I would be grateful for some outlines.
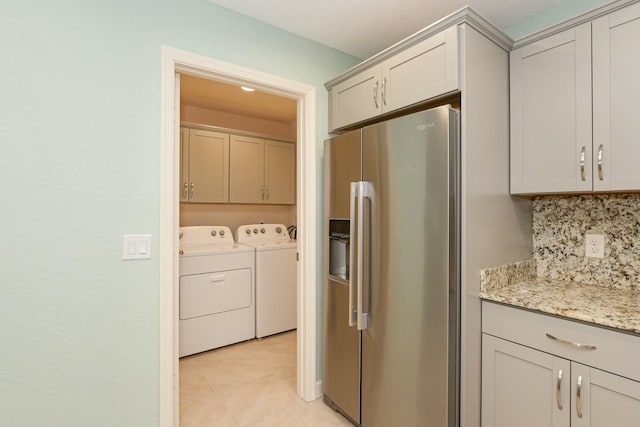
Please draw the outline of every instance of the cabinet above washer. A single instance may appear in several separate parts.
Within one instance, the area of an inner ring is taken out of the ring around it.
[[[180,202],[185,203],[234,203],[296,205],[296,145],[294,141],[273,138],[266,135],[256,134],[211,126],[183,123],[180,130],[181,160]]]

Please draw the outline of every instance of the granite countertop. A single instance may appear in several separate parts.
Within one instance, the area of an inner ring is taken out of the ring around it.
[[[484,270],[481,275],[481,290],[480,297],[485,300],[498,302],[560,316],[633,333],[640,334],[640,291],[634,288],[620,289],[574,282],[535,277],[535,273],[531,273],[530,266],[524,262],[494,269]]]

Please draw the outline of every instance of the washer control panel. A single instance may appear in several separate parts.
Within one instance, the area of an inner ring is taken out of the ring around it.
[[[223,226],[194,226],[190,227],[179,227],[179,243],[180,247],[189,246],[209,245],[230,244],[234,243],[233,235],[229,227]]]
[[[286,228],[283,224],[249,224],[240,226],[236,231],[236,241],[239,243],[252,243],[271,242],[289,240],[290,238]]]

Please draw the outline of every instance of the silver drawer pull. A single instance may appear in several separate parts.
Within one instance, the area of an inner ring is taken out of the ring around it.
[[[576,397],[576,408],[577,414],[579,418],[582,418],[583,414],[582,409],[581,394],[582,382],[582,376],[578,376],[577,380]]]
[[[581,150],[580,161],[580,171],[581,179],[582,181],[586,181],[585,167],[585,160],[586,148],[584,145]]]
[[[563,407],[561,399],[561,384],[563,376],[563,371],[561,368],[558,372],[557,381],[557,392],[556,396],[557,404],[558,409],[562,411]]]
[[[379,108],[378,99],[377,101],[378,93],[378,81],[376,81],[376,82],[373,89],[373,98],[376,109]]]
[[[603,182],[603,170],[602,166],[603,154],[603,145],[601,144],[598,149],[597,163],[599,180]]]
[[[551,339],[562,343],[571,345],[575,347],[587,350],[596,350],[596,346],[585,344],[578,343],[568,340],[560,338],[558,338],[546,332],[546,336]]]
[[[382,102],[383,100],[383,105],[387,106],[386,95],[386,77],[385,77],[382,82],[381,96]]]

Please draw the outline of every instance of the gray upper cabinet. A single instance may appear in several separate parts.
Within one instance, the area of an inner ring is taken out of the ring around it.
[[[266,204],[295,204],[296,173],[295,144],[291,143],[231,134],[230,160],[229,199],[231,203]]]
[[[640,2],[593,21],[593,145],[594,149],[593,168],[594,174],[593,191],[640,190]]]
[[[511,194],[530,194],[640,190],[640,78],[640,4],[636,3],[604,16],[522,46],[511,52],[510,75],[511,83]]]
[[[510,59],[511,99],[511,193],[537,193],[591,191],[591,153],[592,149],[591,126],[591,24],[584,24],[512,51]]]
[[[330,92],[330,102],[331,108],[330,127],[333,129],[341,128],[350,124],[362,121],[380,114],[382,110],[379,101],[379,90],[381,78],[381,65],[376,65],[337,85]]]
[[[276,204],[295,204],[296,196],[296,149],[295,144],[277,141],[265,140],[264,153],[264,175],[265,197],[265,203]]]
[[[227,203],[229,199],[229,134],[196,129],[181,128],[180,132],[181,184],[180,201],[195,203]]]
[[[180,128],[180,203],[231,203],[254,204],[296,204],[296,144],[292,142],[259,138],[245,134],[230,134],[228,129],[189,124]]]
[[[416,43],[388,58],[329,88],[331,112],[330,119],[330,130],[341,129],[392,111],[459,89],[458,30],[459,26],[455,25]]]

